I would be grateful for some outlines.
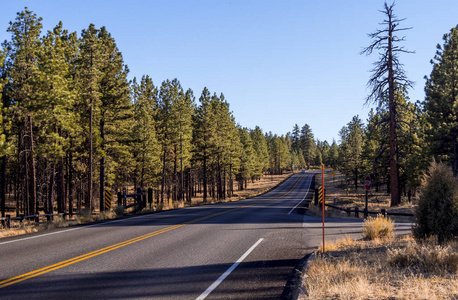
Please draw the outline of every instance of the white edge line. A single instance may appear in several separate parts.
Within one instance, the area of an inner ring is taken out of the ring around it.
[[[225,280],[225,279],[242,261],[260,244],[263,240],[263,238],[260,238],[257,242],[240,257],[229,269],[225,272],[209,287],[198,297],[197,296],[196,300],[202,300],[206,298],[221,282]]]
[[[100,226],[112,223],[127,221],[134,219],[141,218],[148,218],[156,215],[168,213],[173,211],[175,210],[171,210],[167,211],[164,211],[152,214],[136,216],[124,219],[120,219],[116,220],[93,224],[89,225],[83,225],[80,227],[62,230],[54,232],[42,234],[34,236],[16,239],[8,241],[0,242],[0,245],[8,244],[10,243],[28,240],[52,235],[57,234],[63,233],[76,230],[84,229],[86,228]]]
[[[304,201],[310,189],[311,184],[312,180],[310,180],[309,186],[306,193],[305,194],[302,200],[293,208],[287,213],[287,215],[291,214],[294,210],[295,209]]]

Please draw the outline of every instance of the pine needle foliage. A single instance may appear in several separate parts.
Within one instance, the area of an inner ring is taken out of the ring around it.
[[[422,194],[416,212],[416,225],[413,230],[415,238],[420,240],[432,237],[437,237],[439,243],[442,244],[446,241],[458,235],[458,185],[456,180],[453,176],[451,169],[444,164],[433,161],[430,165],[428,171],[424,176],[422,186]]]

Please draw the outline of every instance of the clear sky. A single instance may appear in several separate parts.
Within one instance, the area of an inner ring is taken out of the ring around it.
[[[9,22],[26,6],[43,18],[43,32],[50,30],[61,20],[65,28],[79,33],[92,22],[98,27],[105,26],[115,39],[130,70],[130,79],[148,74],[157,86],[167,79],[178,78],[185,89],[192,88],[197,99],[205,85],[211,92],[224,93],[239,124],[253,129],[257,124],[265,131],[280,135],[291,131],[295,123],[301,126],[308,123],[319,140],[339,140],[338,131],[356,115],[365,121],[370,107],[363,107],[367,93],[366,85],[372,64],[379,56],[375,54],[369,57],[359,54],[364,46],[371,44],[367,34],[377,29],[384,16],[379,12],[383,7],[383,0],[325,0],[321,1],[303,0],[211,0],[205,1],[177,0],[147,1],[57,0],[0,0],[0,42],[11,37],[6,31]],[[406,18],[402,25],[414,28],[406,33],[405,47],[417,53],[400,56],[409,78],[417,84],[408,92],[412,101],[424,99],[424,76],[431,73],[430,61],[434,56],[437,43],[442,43],[442,35],[458,24],[458,0],[397,0],[395,10],[399,18]]]

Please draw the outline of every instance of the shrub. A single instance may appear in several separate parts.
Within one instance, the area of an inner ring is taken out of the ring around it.
[[[382,238],[386,238],[390,236],[393,230],[394,226],[393,221],[381,215],[377,215],[376,217],[368,217],[364,222],[362,234],[364,238],[368,240],[372,240]]]
[[[458,232],[458,207],[457,203],[458,189],[457,183],[450,168],[441,163],[432,162],[428,169],[428,174],[423,175],[421,196],[416,211],[416,225],[413,229],[413,234],[416,239],[423,239],[434,236],[437,237],[439,243],[442,244],[446,241],[452,239]]]

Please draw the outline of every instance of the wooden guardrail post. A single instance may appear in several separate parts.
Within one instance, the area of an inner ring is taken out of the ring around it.
[[[355,217],[358,218],[359,218],[359,208],[357,207],[355,207]]]
[[[315,205],[318,205],[318,189],[315,189],[315,193],[314,202]]]
[[[147,195],[146,191],[142,191],[142,207],[145,208],[146,208],[147,204],[146,205],[147,201]]]
[[[386,210],[385,209],[381,209],[381,213],[383,217],[386,217]]]
[[[152,188],[148,188],[148,201],[150,209],[152,207],[153,199],[153,190]]]
[[[117,192],[117,206],[122,206],[122,194],[121,192]]]
[[[10,215],[6,215],[6,226],[9,230],[11,227],[11,217]]]
[[[143,204],[142,202],[142,198],[143,198],[141,194],[142,192],[141,188],[137,188],[136,193],[137,193],[136,195],[136,199],[135,199],[137,203],[136,204],[140,207],[140,211],[141,209]]]

